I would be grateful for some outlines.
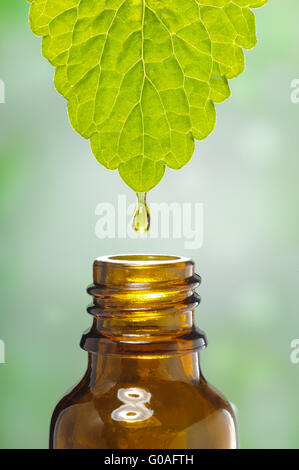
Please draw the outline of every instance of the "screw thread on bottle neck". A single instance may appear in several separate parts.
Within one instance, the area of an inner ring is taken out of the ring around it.
[[[183,349],[192,349],[204,346],[203,336],[194,326],[194,310],[200,302],[200,297],[194,292],[200,283],[200,277],[194,273],[194,263],[189,259],[177,257],[157,255],[121,255],[99,258],[94,262],[94,284],[88,288],[88,293],[93,296],[93,304],[88,308],[88,312],[94,316],[93,326],[88,334],[95,344],[97,337],[102,346],[109,341],[114,344],[114,350],[124,349],[126,344],[127,349],[140,351],[140,345],[147,345],[151,352],[163,347],[169,350]]]

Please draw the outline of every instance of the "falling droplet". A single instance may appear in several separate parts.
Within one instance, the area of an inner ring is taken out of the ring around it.
[[[149,231],[150,225],[150,213],[146,201],[146,192],[137,192],[137,204],[134,211],[132,219],[132,227],[136,232],[140,234],[144,234]]]

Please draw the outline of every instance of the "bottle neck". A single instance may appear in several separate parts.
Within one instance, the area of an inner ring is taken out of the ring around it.
[[[94,284],[88,288],[88,292],[93,298],[93,304],[88,308],[88,312],[94,316],[93,324],[89,332],[82,337],[81,347],[89,352],[109,356],[120,356],[121,360],[125,358],[145,359],[149,362],[167,358],[187,355],[193,358],[192,354],[206,346],[205,335],[194,326],[194,310],[201,300],[194,290],[200,285],[200,277],[194,273],[194,265],[192,261],[180,258],[156,255],[128,255],[130,256],[107,257],[96,260],[94,264]],[[178,361],[169,359],[169,365]]]

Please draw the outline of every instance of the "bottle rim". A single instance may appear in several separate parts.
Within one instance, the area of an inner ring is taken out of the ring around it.
[[[166,254],[157,254],[139,253],[137,254],[122,254],[101,256],[96,259],[96,262],[117,264],[121,265],[132,266],[143,266],[162,265],[168,264],[187,263],[193,261],[189,258],[185,257]]]
[[[194,275],[194,263],[191,259],[183,257],[160,254],[122,254],[120,255],[114,255],[102,256],[96,259],[93,266],[94,278],[94,283],[104,285],[116,285],[118,286],[143,284],[150,288],[153,282],[156,286],[158,282],[188,282],[187,280]]]

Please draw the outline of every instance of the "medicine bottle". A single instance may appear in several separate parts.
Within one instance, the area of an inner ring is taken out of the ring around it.
[[[199,303],[199,296],[194,292],[200,283],[200,277],[194,273],[194,263],[189,259],[172,256],[152,255],[122,255],[101,257],[94,262],[94,284],[87,289],[94,300],[88,311],[93,317],[92,328],[82,337],[81,346],[88,354],[88,367],[83,379],[57,404],[52,417],[50,435],[50,448],[61,449],[230,449],[237,447],[235,418],[229,402],[207,383],[200,369],[199,353],[206,345],[205,335],[194,325],[194,311]]]

